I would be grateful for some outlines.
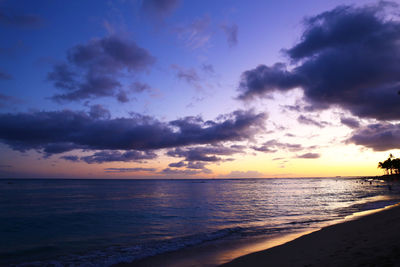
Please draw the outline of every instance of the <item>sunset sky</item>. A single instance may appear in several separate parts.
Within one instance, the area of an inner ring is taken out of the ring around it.
[[[0,162],[0,178],[230,178],[358,176],[383,174],[376,166],[389,155],[400,157],[400,7],[395,2],[306,0],[258,1],[121,0],[117,1],[0,1]]]

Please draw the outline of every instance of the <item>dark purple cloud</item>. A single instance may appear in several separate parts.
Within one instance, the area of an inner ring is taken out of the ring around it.
[[[225,159],[219,156],[224,156],[233,155],[239,153],[243,153],[243,148],[226,147],[219,145],[216,146],[203,146],[184,148],[176,148],[167,152],[167,155],[174,157],[179,157],[184,158],[185,161],[190,162],[217,162],[225,160]]]
[[[351,128],[359,128],[360,126],[360,125],[359,121],[353,118],[347,117],[341,117],[341,123]]]
[[[272,149],[266,145],[264,144],[260,146],[252,146],[251,148],[255,150],[260,152],[271,153],[277,152],[277,150],[273,149]]]
[[[138,46],[134,41],[125,39],[115,36],[111,36],[93,40],[85,44],[77,45],[68,51],[68,61],[78,66],[85,68],[89,68],[94,71],[99,72],[110,72],[115,73],[125,69],[129,71],[133,71],[144,70],[150,65],[154,63],[155,59],[150,55],[148,51]]]
[[[167,155],[172,157],[185,158],[181,161],[176,163],[169,164],[169,167],[173,167],[178,168],[186,167],[188,169],[201,169],[205,173],[211,173],[211,171],[205,167],[207,164],[219,162],[233,160],[225,157],[228,156],[244,152],[244,146],[233,145],[229,147],[221,145],[214,145],[212,146],[201,146],[180,148],[176,148],[167,152]]]
[[[141,171],[148,172],[154,172],[157,170],[154,168],[144,168],[139,167],[135,168],[108,168],[104,169],[105,172],[112,173],[118,173],[135,172],[143,172]]]
[[[357,129],[353,132],[352,137],[348,139],[348,143],[353,143],[357,145],[361,145],[372,149],[376,151],[384,151],[392,149],[400,149],[400,124],[382,123],[376,123]]]
[[[216,121],[204,121],[199,117],[188,117],[170,122],[171,125],[179,128],[184,135],[179,142],[188,145],[192,144],[191,140],[202,140],[202,142],[193,142],[193,144],[206,144],[215,143],[223,141],[238,141],[250,139],[257,133],[265,128],[265,121],[268,116],[264,113],[260,113],[256,114],[250,110],[248,111],[238,110],[229,114],[223,115]]]
[[[68,62],[55,65],[52,71],[48,73],[48,80],[52,82],[56,88],[64,91],[66,93],[57,94],[52,98],[58,101],[74,101],[84,99],[99,97],[114,97],[121,102],[128,102],[127,93],[119,81],[119,77],[124,73],[128,73],[132,75],[136,72],[145,70],[155,62],[155,58],[146,50],[138,46],[134,41],[128,40],[115,36],[103,37],[105,38],[91,40],[87,43],[77,45],[70,49],[67,56]]]
[[[214,66],[211,64],[202,64],[201,69],[206,73],[211,75],[215,74]]]
[[[225,175],[221,175],[221,177],[228,178],[256,178],[265,177],[265,175],[264,174],[257,171],[231,171],[229,174]]]
[[[0,165],[0,168],[11,168],[14,166],[10,165]]]
[[[44,152],[48,156],[53,154],[67,152],[75,149],[94,150],[124,150],[129,152],[122,154],[118,152],[106,152],[102,154],[96,153],[84,160],[88,162],[103,162],[110,158],[124,161],[124,157],[135,157],[128,151],[132,150],[147,151],[155,149],[180,147],[181,146],[207,144],[216,144],[227,141],[240,141],[250,139],[259,132],[263,130],[266,117],[264,113],[256,114],[252,111],[244,111],[240,110],[225,115],[214,121],[204,121],[199,117],[188,117],[168,122],[162,122],[152,117],[133,113],[131,118],[119,118],[111,119],[104,116],[100,118],[96,115],[65,110],[63,111],[22,113],[12,114],[0,114],[0,141],[8,145],[14,150],[23,151],[33,149]],[[145,157],[153,155],[143,152]]]
[[[0,80],[8,80],[12,79],[12,76],[9,74],[0,70]]]
[[[170,67],[176,71],[176,76],[177,78],[186,82],[189,84],[193,85],[196,87],[200,87],[199,82],[200,82],[200,78],[196,70],[192,68],[188,68],[188,69],[182,67],[175,64],[174,64]]]
[[[383,41],[379,38],[385,37],[393,37],[392,41],[398,37],[387,35],[397,32],[396,25],[390,20],[384,22],[385,12],[385,8],[398,6],[385,1],[381,1],[375,4],[357,8],[345,5],[336,7],[332,10],[324,12],[318,15],[306,18],[304,22],[305,29],[301,37],[301,41],[293,47],[287,51],[288,55],[295,60],[300,60],[313,55],[317,52],[321,52],[334,46],[353,44],[358,44],[364,40],[366,45],[370,45],[369,41]],[[375,29],[376,33],[370,32]]]
[[[206,164],[208,163],[202,162],[197,162],[189,161],[186,167],[186,170],[201,170],[202,174],[203,173],[209,174],[213,172],[210,169],[206,168]]]
[[[333,106],[339,106],[349,111],[354,115],[365,118],[374,118],[380,120],[400,120],[400,98],[398,94],[400,87],[400,25],[398,11],[393,5],[389,5],[384,1],[377,4],[363,7],[341,6],[305,20],[305,29],[298,44],[285,51],[291,62],[291,67],[289,71],[284,64],[278,63],[270,67],[263,65],[243,73],[239,88],[240,92],[239,98],[246,99],[265,96],[275,91],[285,91],[297,88],[303,88],[305,100],[316,109],[321,109]],[[396,18],[386,16],[389,8],[394,8],[396,12],[390,14]]]
[[[144,0],[141,7],[144,12],[151,16],[161,19],[172,13],[172,12],[178,5],[180,1],[181,0]]]
[[[206,164],[210,163],[209,162],[199,161],[188,161],[187,163],[183,161],[179,161],[181,162],[172,163],[167,166],[175,168],[181,168],[186,167],[186,170],[190,171],[191,170],[201,170],[201,172],[206,173],[212,173],[212,171],[206,168]],[[173,169],[167,168],[170,170],[176,170],[178,169]]]
[[[310,159],[315,159],[320,157],[320,154],[316,153],[307,153],[297,156],[297,158]]]
[[[301,144],[284,143],[277,141],[279,140],[272,139],[262,144],[262,146],[256,147],[258,146],[253,146],[252,148],[257,151],[269,153],[271,153],[275,152],[279,150],[287,150],[292,152],[299,151],[305,149]]]
[[[112,76],[101,76],[89,74],[84,78],[86,79],[83,83],[79,84],[76,90],[63,94],[58,94],[53,97],[54,100],[59,101],[74,101],[91,98],[99,97],[103,97],[116,96],[120,91],[117,89],[121,88],[121,84]]]
[[[99,104],[95,104],[97,105],[93,105],[90,107],[89,116],[95,119],[109,119],[111,118],[111,114],[110,111],[101,105]]]
[[[148,84],[140,82],[134,82],[131,86],[131,90],[135,92],[140,93],[146,91],[150,91],[148,92],[152,91],[152,89]]]
[[[70,66],[67,64],[63,63],[61,64],[57,64],[53,66],[53,71],[49,73],[48,74],[47,79],[52,82],[53,82],[54,86],[61,89],[70,90],[76,90],[78,86],[77,75],[74,71],[72,71]]]
[[[301,112],[303,111],[303,107],[301,105],[295,104],[297,105],[285,105],[281,106],[285,109],[282,110],[287,110],[297,112]]]
[[[159,172],[159,174],[166,175],[194,175],[202,173],[203,172],[198,170],[180,169],[176,169],[166,168]]]
[[[227,39],[228,45],[231,47],[236,46],[238,42],[238,27],[236,24],[232,24],[228,25],[229,24],[225,24],[221,26],[221,27],[225,34]]]
[[[123,90],[119,90],[117,94],[116,93],[117,100],[121,103],[126,103],[130,101],[128,97],[127,92]]]
[[[245,71],[242,75],[239,87],[241,93],[238,97],[243,100],[247,100],[257,96],[258,97],[266,96],[269,93],[275,91],[284,91],[292,89],[298,86],[302,81],[302,77],[292,73],[286,69],[286,65],[282,63],[277,63],[270,67],[264,65],[260,65],[256,68],[252,70]]]
[[[56,143],[49,143],[42,147],[44,154],[45,152],[45,157],[49,157],[54,154],[65,153],[63,152],[71,151],[71,150],[79,148],[77,145],[71,142],[60,142]],[[18,144],[16,150],[24,151],[27,150],[21,143],[19,146]]]
[[[303,115],[299,115],[301,116],[298,116],[297,120],[299,123],[309,125],[316,126],[320,128],[322,128],[329,124],[328,123],[324,121],[322,121],[320,122],[312,118]]]
[[[140,161],[148,159],[153,159],[157,157],[157,156],[154,152],[150,151],[138,151],[133,150],[122,153],[118,151],[103,151],[97,152],[92,155],[88,156],[80,157],[80,160],[85,162],[89,164],[97,163],[98,164],[106,162],[129,162]]]
[[[208,155],[207,153],[199,152],[194,148],[191,150],[184,150],[180,148],[178,148],[172,151],[168,151],[167,154],[168,156],[177,157],[185,157],[186,162],[187,161],[199,161],[214,162],[221,161],[222,159],[213,155]]]
[[[285,111],[286,110],[302,113],[304,113],[317,111],[319,110],[315,107],[310,105],[308,105],[301,103],[297,103],[294,105],[282,105]],[[320,106],[317,108],[325,108],[327,107]]]
[[[61,156],[60,158],[68,161],[75,162],[79,162],[80,160],[78,156],[72,155],[67,155],[65,156]]]
[[[191,162],[188,162],[187,168],[190,169],[201,169],[201,170],[205,169],[205,165],[207,165],[203,162],[195,162],[189,161]]]
[[[22,103],[23,102],[19,99],[12,96],[2,94],[1,92],[0,95],[0,108],[8,106]]]
[[[167,166],[177,168],[185,167],[186,165],[187,164],[183,161],[181,161],[179,162],[171,163]]]
[[[9,26],[23,28],[35,28],[40,26],[43,24],[43,20],[40,16],[32,14],[20,14],[14,11],[2,9],[0,11],[0,24],[4,25],[5,26]]]

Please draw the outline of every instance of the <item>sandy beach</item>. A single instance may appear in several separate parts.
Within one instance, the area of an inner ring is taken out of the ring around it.
[[[243,266],[400,266],[400,206],[390,207],[379,212],[356,218],[352,220],[326,227],[320,230],[300,237],[285,244],[262,251],[243,256],[223,265],[224,267]]]

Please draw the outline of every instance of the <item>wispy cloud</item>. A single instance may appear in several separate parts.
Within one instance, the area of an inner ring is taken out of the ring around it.
[[[358,128],[360,127],[360,123],[357,119],[346,117],[341,117],[340,119],[341,123],[351,128]]]
[[[318,121],[310,117],[304,116],[305,115],[300,115],[299,117],[298,115],[297,121],[302,124],[316,126],[320,128],[322,128],[328,125],[329,125],[329,123],[325,121]]]
[[[224,175],[220,175],[220,177],[225,178],[258,178],[266,176],[264,174],[257,171],[232,171],[229,173]]]
[[[187,25],[181,26],[176,27],[174,31],[177,33],[179,39],[182,40],[186,47],[192,49],[196,49],[204,47],[208,44],[211,38],[212,34],[210,27],[211,25],[211,20],[210,16],[206,15],[196,19],[191,23]]]
[[[177,8],[180,2],[180,0],[143,0],[142,2],[141,9],[148,15],[154,18],[160,19],[164,19],[166,16],[170,15],[173,11],[173,10]]]
[[[221,27],[224,32],[226,36],[228,45],[231,47],[233,47],[237,45],[238,41],[238,28],[237,24],[233,24],[225,24],[221,25]]]
[[[138,167],[136,168],[108,168],[104,169],[105,172],[112,173],[118,173],[135,172],[154,172],[158,169],[152,168],[146,168]]]
[[[197,71],[193,68],[185,68],[176,64],[172,64],[171,67],[175,72],[176,77],[180,80],[184,81],[199,90],[202,90],[201,79]]]
[[[316,153],[307,153],[299,155],[298,154],[297,158],[308,159],[313,159],[320,158],[320,154]]]
[[[13,78],[12,75],[9,74],[0,70],[0,80],[11,80]]]
[[[12,10],[1,8],[0,11],[0,24],[7,26],[23,28],[35,28],[41,26],[43,23],[43,19],[39,16],[35,14],[23,14],[14,10]]]
[[[299,151],[305,149],[301,144],[291,143],[282,143],[275,139],[272,139],[262,144],[262,146],[253,146],[252,148],[257,151],[268,153],[272,153],[276,152],[280,150],[287,150],[293,152]]]

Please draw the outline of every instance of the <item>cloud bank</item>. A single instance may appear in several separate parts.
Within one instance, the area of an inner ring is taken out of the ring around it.
[[[350,112],[360,118],[374,119],[382,122],[400,120],[400,46],[400,22],[398,4],[381,1],[376,4],[359,7],[344,5],[311,17],[306,18],[304,22],[304,29],[299,42],[289,49],[283,50],[289,61],[288,63],[276,63],[271,66],[261,65],[253,69],[243,72],[239,86],[239,99],[248,100],[259,97],[266,97],[274,92],[284,92],[300,87],[304,93],[304,100],[310,105],[310,109],[316,111],[333,107],[339,107]],[[377,125],[371,125],[363,130],[357,131],[351,139],[354,143],[380,150],[384,149],[397,148],[397,142],[392,144],[378,137],[383,133],[387,133],[389,127],[393,138],[396,134],[393,125],[379,124],[379,134],[376,129]],[[342,123],[355,129],[361,125],[355,120],[342,118]],[[304,117],[299,117],[299,122],[313,124],[320,127],[325,125],[311,121]],[[382,142],[381,146],[376,142]]]
[[[136,168],[108,168],[104,169],[105,172],[110,173],[119,173],[136,172],[153,172],[157,170],[154,168],[144,168],[138,167]]]
[[[246,71],[242,75],[239,88],[240,92],[239,99],[248,99],[265,96],[274,91],[285,91],[297,88],[303,88],[305,99],[316,109],[322,109],[334,106],[338,106],[350,111],[356,116],[381,120],[393,120],[400,119],[400,98],[398,94],[400,87],[400,51],[399,47],[400,37],[400,23],[397,19],[386,19],[386,11],[389,7],[383,1],[375,5],[362,7],[341,6],[305,20],[305,29],[298,44],[284,51],[290,60],[290,70],[285,63],[277,63],[271,66],[261,65],[254,69]]]
[[[0,114],[0,141],[15,150],[24,151],[32,149],[44,153],[46,157],[78,149],[88,151],[104,150],[91,155],[79,158],[75,157],[63,158],[72,161],[82,160],[88,163],[98,163],[114,161],[137,161],[156,158],[154,150],[165,148],[174,148],[192,145],[217,144],[221,142],[232,141],[240,141],[253,138],[256,134],[264,129],[265,113],[255,113],[251,111],[238,110],[222,116],[215,120],[204,121],[201,117],[187,117],[167,122],[162,122],[153,117],[135,114],[128,118],[110,118],[104,110],[100,110],[100,116],[98,110],[91,109],[89,113],[65,110],[63,111],[20,113],[14,114]],[[208,157],[215,159],[211,156],[204,156],[212,153],[217,154],[225,154],[229,152],[218,148],[205,151],[199,148],[190,153],[186,150],[175,150],[176,156],[186,157],[188,161],[201,161],[202,154],[204,160]],[[124,154],[118,150],[125,150]]]
[[[376,151],[384,151],[392,149],[400,149],[400,124],[382,123],[376,123],[360,128],[353,132],[353,135],[347,140],[349,143],[353,143],[357,145],[361,145],[372,149]]]

